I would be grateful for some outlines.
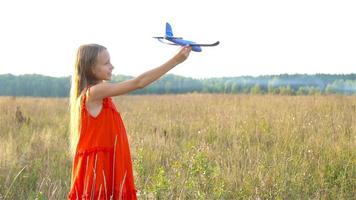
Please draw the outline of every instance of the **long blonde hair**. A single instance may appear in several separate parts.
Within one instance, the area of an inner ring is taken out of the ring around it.
[[[93,74],[92,69],[96,63],[96,59],[99,53],[106,49],[104,46],[96,44],[87,44],[79,47],[77,51],[73,74],[72,75],[69,104],[70,112],[70,121],[69,126],[70,134],[69,132],[70,152],[74,157],[80,134],[80,126],[81,116],[80,103],[82,99],[82,91],[89,85],[94,85],[98,81]]]

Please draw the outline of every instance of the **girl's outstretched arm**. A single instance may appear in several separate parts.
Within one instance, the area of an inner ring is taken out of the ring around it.
[[[165,63],[158,67],[143,73],[135,78],[125,81],[118,83],[106,83],[106,82],[95,85],[90,88],[90,101],[101,101],[103,98],[116,96],[128,93],[135,90],[144,88],[151,83],[159,78],[173,68],[187,59],[191,51],[191,47],[187,46],[182,48],[177,54]]]
[[[139,81],[140,88],[144,88],[145,87],[151,83],[159,78],[177,65],[181,63],[186,60],[190,53],[191,49],[191,47],[186,46],[188,47],[183,47],[175,56],[162,65],[158,67],[144,73],[137,77],[137,78]]]

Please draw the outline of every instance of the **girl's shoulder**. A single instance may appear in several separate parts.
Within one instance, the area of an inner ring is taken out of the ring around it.
[[[81,94],[81,99],[84,100],[85,98],[85,102],[88,102],[90,99],[90,92],[91,86],[88,86],[82,90],[80,96]],[[105,102],[107,101],[111,101],[113,99],[110,97],[105,97],[105,98],[101,100]]]
[[[81,94],[82,99],[81,97],[82,101],[84,98],[86,101],[84,102],[87,102],[90,98],[90,90],[92,86],[93,85],[89,85],[87,86],[82,90],[80,96]]]

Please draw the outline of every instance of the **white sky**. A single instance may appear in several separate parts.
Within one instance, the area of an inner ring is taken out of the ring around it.
[[[203,48],[203,52],[198,53],[192,52],[187,61],[168,72],[174,74],[197,78],[250,75],[262,75],[286,73],[356,73],[356,1],[336,0],[331,1],[327,0],[248,0],[243,1],[221,0],[187,0],[171,1],[167,0],[91,1],[60,0],[56,1],[44,0],[3,1],[0,4],[0,73],[25,74],[35,73],[53,76],[67,76],[72,73],[75,53],[78,46],[85,43],[98,43],[108,47],[115,68],[113,73],[136,76],[165,62],[178,51],[178,47],[161,44],[151,37],[163,35],[165,30],[165,22],[171,22],[174,34],[199,43],[221,42],[219,46],[210,48]]]

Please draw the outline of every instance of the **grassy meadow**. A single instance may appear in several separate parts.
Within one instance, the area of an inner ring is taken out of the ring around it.
[[[139,199],[355,199],[356,193],[356,96],[292,96],[201,94],[186,94],[182,95],[127,95],[113,98],[126,126],[134,167],[134,174]],[[68,99],[58,98],[0,97],[0,199],[66,199],[70,184],[71,162],[68,151]]]

